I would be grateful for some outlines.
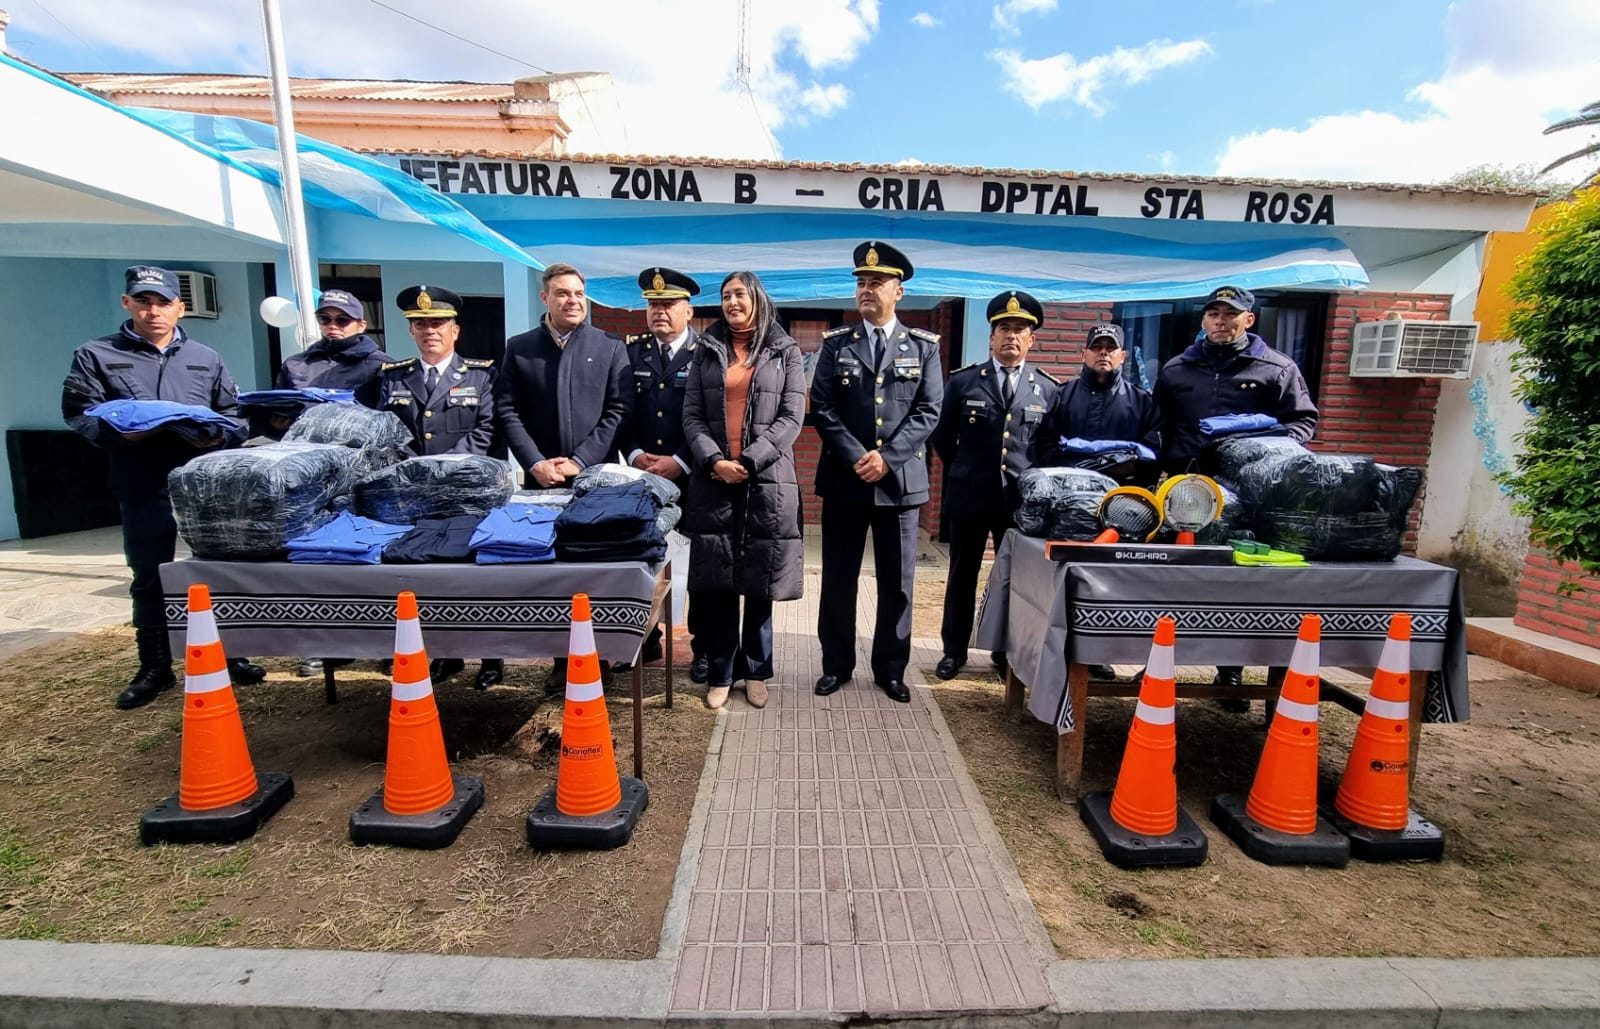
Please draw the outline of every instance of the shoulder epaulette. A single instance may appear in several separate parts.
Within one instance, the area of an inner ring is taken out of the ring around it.
[[[937,344],[941,339],[940,334],[919,328],[908,328],[908,332],[912,337],[922,339],[929,342]]]
[[[952,376],[964,372],[979,368],[986,361],[977,361],[953,370],[950,374]]]
[[[410,367],[416,364],[417,358],[412,358],[399,361],[388,362],[382,365],[381,370],[386,371]]]
[[[632,334],[625,337],[625,342],[630,345],[647,341],[654,338],[653,333],[641,333],[637,334]]]
[[[463,363],[470,368],[490,368],[494,366],[494,359],[483,359],[463,358]]]
[[[852,331],[852,326],[848,325],[844,325],[824,332],[822,336],[823,340],[831,339],[848,333]]]
[[[1061,383],[1061,380],[1054,375],[1042,368],[1034,367],[1035,372],[1049,381],[1058,385]]]

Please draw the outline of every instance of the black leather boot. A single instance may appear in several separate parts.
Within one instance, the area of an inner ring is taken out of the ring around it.
[[[165,630],[138,628],[136,632],[136,643],[140,661],[139,670],[115,701],[119,709],[133,709],[149,703],[160,693],[176,685],[176,678],[172,670],[172,658]]]

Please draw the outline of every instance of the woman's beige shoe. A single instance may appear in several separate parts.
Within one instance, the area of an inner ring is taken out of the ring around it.
[[[731,685],[722,685],[708,687],[705,699],[705,706],[709,709],[715,710],[723,707],[727,702],[731,689]]]
[[[761,680],[746,680],[745,688],[749,705],[754,708],[762,708],[767,704],[769,695],[766,682]]]

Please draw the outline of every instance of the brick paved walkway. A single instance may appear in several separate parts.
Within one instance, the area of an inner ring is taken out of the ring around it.
[[[777,605],[777,679],[765,710],[751,709],[737,690],[729,704],[678,964],[672,1005],[675,1010],[868,1014],[1042,1007],[1051,1000],[1038,963],[1045,938],[999,843],[921,682],[938,657],[936,646],[916,647],[908,677],[912,703],[894,704],[872,685],[863,638],[854,681],[829,698],[811,692],[821,664],[814,632],[818,576],[809,574],[806,601]],[[874,583],[862,580],[860,625],[870,625]]]

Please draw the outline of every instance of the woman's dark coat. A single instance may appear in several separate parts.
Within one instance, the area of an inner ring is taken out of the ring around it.
[[[717,460],[728,460],[725,379],[731,352],[728,327],[720,321],[707,331],[690,368],[684,407],[685,434],[692,459],[681,531],[692,541],[688,589],[728,591],[775,600],[799,599],[803,586],[803,549],[800,494],[792,450],[804,418],[806,385],[801,352],[795,341],[774,324],[753,369],[742,431],[741,461],[751,474],[744,483],[730,485],[713,478],[711,470]],[[747,494],[743,518],[735,524],[736,498]]]

